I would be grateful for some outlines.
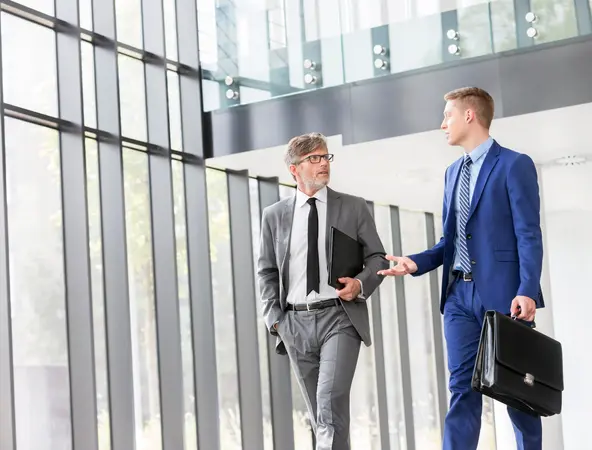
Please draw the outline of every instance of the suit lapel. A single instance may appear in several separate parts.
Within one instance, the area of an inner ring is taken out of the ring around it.
[[[326,237],[325,242],[327,259],[327,263],[329,266],[330,239],[331,227],[337,227],[337,225],[340,213],[342,201],[340,197],[340,194],[334,191],[327,187],[327,207],[326,230]]]
[[[486,156],[478,176],[474,191],[468,218],[467,220],[469,220],[476,209],[489,176],[499,159],[500,148],[498,144],[494,141]]]
[[[285,203],[280,220],[281,228],[278,237],[278,247],[280,251],[281,268],[280,271],[284,284],[287,279],[286,275],[288,270],[287,263],[289,260],[289,251],[292,228],[293,218],[296,197],[294,194],[293,198]]]

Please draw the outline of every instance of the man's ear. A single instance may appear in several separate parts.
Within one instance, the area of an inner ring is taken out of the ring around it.
[[[471,109],[467,109],[465,112],[465,121],[466,123],[470,123],[474,121],[476,119],[475,112]]]
[[[293,164],[292,163],[289,167],[290,173],[291,173],[293,178],[296,179],[297,169],[295,165]]]

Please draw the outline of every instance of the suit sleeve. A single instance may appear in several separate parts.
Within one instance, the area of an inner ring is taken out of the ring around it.
[[[260,243],[260,247],[257,272],[263,318],[267,327],[271,334],[276,335],[277,333],[274,328],[274,324],[279,321],[282,315],[279,298],[279,270],[277,266],[276,259],[273,235],[269,221],[268,213],[265,209],[262,216]]]
[[[359,279],[362,285],[363,290],[361,299],[370,297],[376,288],[380,285],[385,277],[377,274],[378,271],[388,269],[389,263],[384,257],[386,253],[377,231],[376,226],[366,202],[362,199],[360,202],[358,228],[358,240],[363,244],[364,260],[364,269],[355,278]]]
[[[516,159],[509,170],[507,178],[507,185],[519,258],[520,278],[520,284],[516,295],[526,296],[536,301],[539,297],[540,281],[542,269],[543,253],[542,235],[540,225],[540,199],[536,168],[531,158],[521,153]]]
[[[408,255],[409,258],[416,263],[418,270],[411,276],[420,276],[438,268],[443,264],[444,258],[445,242],[444,237],[441,237],[440,241],[433,246],[432,248],[417,254]],[[443,204],[443,211],[442,215],[444,224],[446,220],[448,209],[448,203],[446,199],[446,185],[448,181],[448,168],[445,177],[444,195]]]

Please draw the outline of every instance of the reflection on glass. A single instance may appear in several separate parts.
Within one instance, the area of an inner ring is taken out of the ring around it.
[[[387,277],[380,286],[382,321],[382,329],[384,349],[386,387],[390,445],[390,450],[406,450],[406,440],[402,390],[400,348],[398,329],[397,301],[395,291],[395,280],[391,277]],[[386,254],[393,254],[390,214],[390,208],[385,206],[375,206],[375,219],[377,230],[385,248]]]
[[[490,2],[491,22],[493,38],[493,51],[497,52],[501,52],[513,49],[517,47],[516,24],[515,19],[514,0],[497,0]]]
[[[176,0],[163,0],[163,5],[165,33],[165,45],[166,58],[175,61],[178,59],[177,50],[177,37],[176,14]]]
[[[169,116],[170,136],[171,148],[175,150],[182,150],[182,136],[181,115],[180,94],[179,75],[175,72],[171,71],[167,71],[167,80],[168,98]]]
[[[463,40],[458,44],[461,48],[461,57],[466,58],[481,56],[492,52],[492,41],[493,32],[490,17],[489,4],[479,4],[468,7],[458,9],[457,13],[458,27],[458,31]]]
[[[45,114],[54,116],[58,115],[57,98],[57,85],[55,33],[49,29],[6,13],[1,12],[2,68],[4,102]]]
[[[16,439],[19,450],[68,450],[72,447],[68,351],[66,330],[65,289],[59,144],[57,131],[6,118],[5,123],[9,257],[12,322],[16,429]]]
[[[530,0],[531,10],[537,15],[538,19],[532,26],[537,29],[538,33],[534,43],[544,43],[573,37],[578,35],[578,28],[575,10],[575,4],[573,0]]]
[[[119,42],[127,44],[137,48],[143,48],[142,21],[142,15],[141,0],[115,0],[116,18],[116,27],[117,39]]]
[[[98,158],[98,146],[96,140],[86,139],[85,143],[86,149],[86,168],[87,190],[89,235],[90,265],[91,284],[93,305],[93,326],[97,408],[97,421],[99,444],[99,450],[107,450],[111,449],[110,428],[110,415],[108,389],[104,300],[103,281],[102,246],[102,233],[100,203],[99,167]]]
[[[273,440],[271,416],[270,381],[269,375],[268,352],[268,340],[271,339],[259,308],[260,302],[258,285],[255,285],[257,312],[257,324],[261,385],[263,413],[264,450],[273,450]],[[251,223],[253,250],[254,266],[254,273],[255,281],[257,278],[257,266],[259,254],[260,232],[260,216],[259,193],[257,180],[251,178],[249,181],[250,203]]]
[[[41,12],[52,16],[55,15],[54,0],[17,0],[15,2],[23,5]]]
[[[216,18],[216,0],[197,0],[197,5],[199,50],[200,62],[203,69],[215,71],[218,69],[218,44]]]
[[[229,218],[229,211],[226,173],[208,168],[206,174],[208,202],[209,231],[210,235],[210,255],[211,259],[215,330],[220,420],[221,450],[241,450],[241,428],[239,404],[237,355],[233,296],[232,277]]]
[[[435,450],[441,448],[441,433],[437,405],[437,385],[435,365],[433,333],[431,325],[431,312],[429,282],[429,276],[415,278],[411,277],[404,277],[406,296],[406,304],[410,359],[413,406],[416,445],[418,449]],[[423,213],[400,210],[400,219],[402,239],[402,249],[404,255],[422,251],[427,248],[425,222],[425,217]]]
[[[119,88],[121,104],[121,131],[123,136],[143,141],[147,141],[146,120],[146,109],[145,90],[144,69],[142,61],[126,56],[118,54],[119,76]]]
[[[148,163],[147,155],[138,151],[123,149],[123,156],[127,246],[133,367],[134,383],[134,402],[137,450],[158,450],[162,449],[159,390],[158,363],[157,349],[152,250]]]
[[[194,386],[193,355],[191,320],[191,311],[189,291],[186,220],[183,165],[180,161],[172,160],[172,169],[174,212],[176,244],[179,304],[183,371],[184,387],[185,437],[185,450],[197,449],[197,435],[195,411],[196,411]]]
[[[84,124],[89,127],[96,128],[97,126],[96,113],[96,96],[94,70],[94,50],[92,44],[82,41],[81,44],[81,57],[82,71],[84,118]]]

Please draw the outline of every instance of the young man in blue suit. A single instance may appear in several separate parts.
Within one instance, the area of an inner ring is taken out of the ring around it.
[[[485,312],[493,309],[529,322],[534,320],[536,308],[544,306],[540,285],[543,251],[540,223],[540,202],[536,168],[531,158],[501,146],[489,136],[489,128],[494,115],[494,103],[492,97],[482,89],[468,86],[445,94],[444,119],[441,126],[450,145],[463,147],[465,154],[446,169],[443,214],[444,237],[431,249],[408,257],[386,256],[397,263],[393,268],[377,272],[381,275],[422,275],[444,265],[440,310],[444,316],[444,328],[447,347],[451,397],[450,407],[445,420],[443,449],[448,450],[473,450],[477,448],[481,426],[482,396],[470,387]],[[541,420],[508,407],[508,412],[513,424],[519,450],[542,450]]]

